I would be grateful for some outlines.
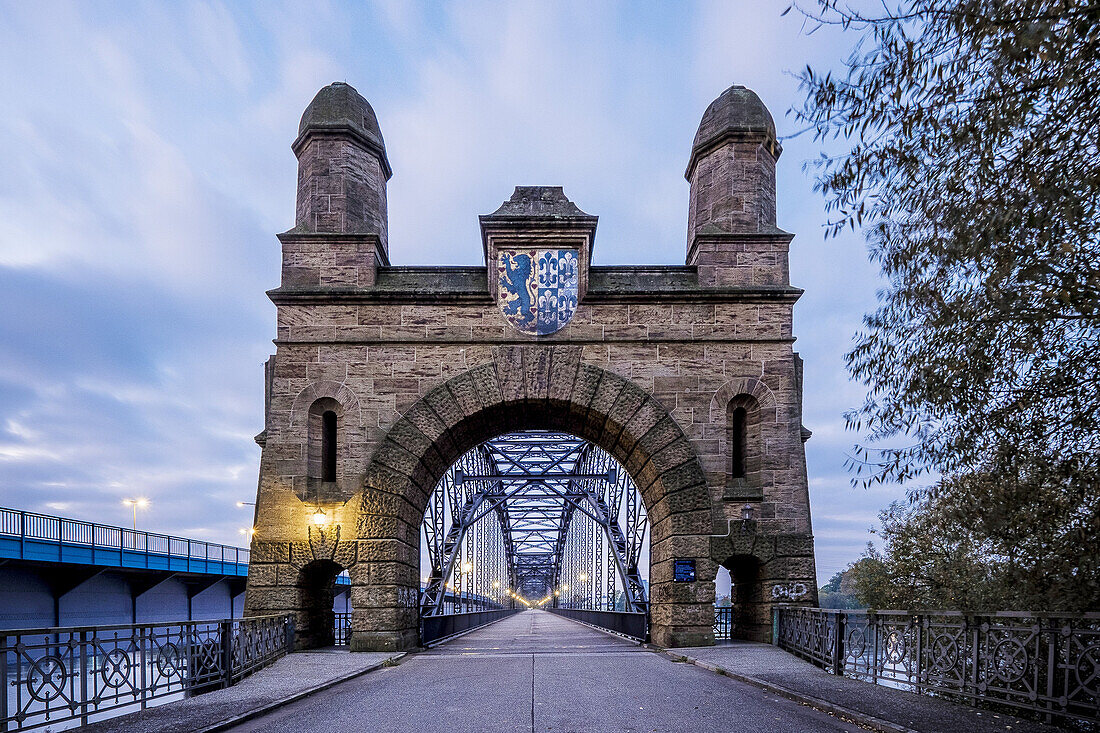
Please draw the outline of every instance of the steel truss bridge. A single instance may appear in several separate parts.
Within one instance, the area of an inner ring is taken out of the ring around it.
[[[570,434],[540,431],[507,434],[484,443],[463,455],[448,471],[431,495],[421,531],[431,569],[421,599],[421,615],[430,616],[472,610],[484,604],[463,599],[487,599],[495,607],[526,605],[645,613],[648,603],[646,587],[639,572],[639,560],[647,535],[648,519],[636,486],[619,464],[603,450]]]

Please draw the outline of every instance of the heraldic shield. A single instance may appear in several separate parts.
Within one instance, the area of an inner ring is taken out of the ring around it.
[[[500,249],[497,253],[497,302],[508,321],[521,332],[534,335],[546,335],[556,332],[567,324],[575,312],[578,301],[578,252],[574,249]]]

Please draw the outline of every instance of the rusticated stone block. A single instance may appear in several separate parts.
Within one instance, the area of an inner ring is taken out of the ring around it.
[[[353,632],[360,631],[372,632],[381,631],[396,631],[411,627],[415,628],[418,622],[418,610],[415,606],[411,608],[395,607],[388,608],[384,607],[357,607],[352,611],[351,626]]]
[[[283,542],[270,542],[254,539],[251,545],[250,556],[250,563],[270,563],[289,562],[290,556],[290,548],[289,543]]]

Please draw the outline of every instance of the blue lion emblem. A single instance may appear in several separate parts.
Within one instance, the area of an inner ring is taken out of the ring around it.
[[[537,335],[547,335],[560,329],[570,320],[577,306],[578,294],[578,258],[576,250],[568,249],[548,250],[501,250],[498,254],[498,303],[508,321],[521,332]]]

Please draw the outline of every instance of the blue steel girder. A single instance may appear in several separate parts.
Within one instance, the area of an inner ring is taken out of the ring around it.
[[[431,569],[421,604],[423,614],[443,614],[449,579],[453,590],[464,579],[459,571],[471,573],[466,582],[475,585],[474,573],[485,571],[459,562],[464,542],[467,560],[472,556],[469,544],[470,531],[491,514],[501,528],[504,578],[494,579],[493,588],[503,584],[525,601],[547,600],[562,582],[562,569],[568,560],[585,556],[592,571],[579,573],[591,585],[589,595],[595,597],[603,583],[606,598],[595,599],[593,605],[611,604],[615,576],[620,580],[625,608],[644,611],[648,603],[638,566],[648,524],[636,486],[608,453],[572,435],[541,431],[508,434],[487,442],[467,453],[452,466],[433,492],[424,519],[424,535]],[[579,537],[580,549],[570,545],[572,535]],[[578,520],[581,524],[571,536],[570,529]],[[593,540],[593,531],[600,535],[600,541]]]

